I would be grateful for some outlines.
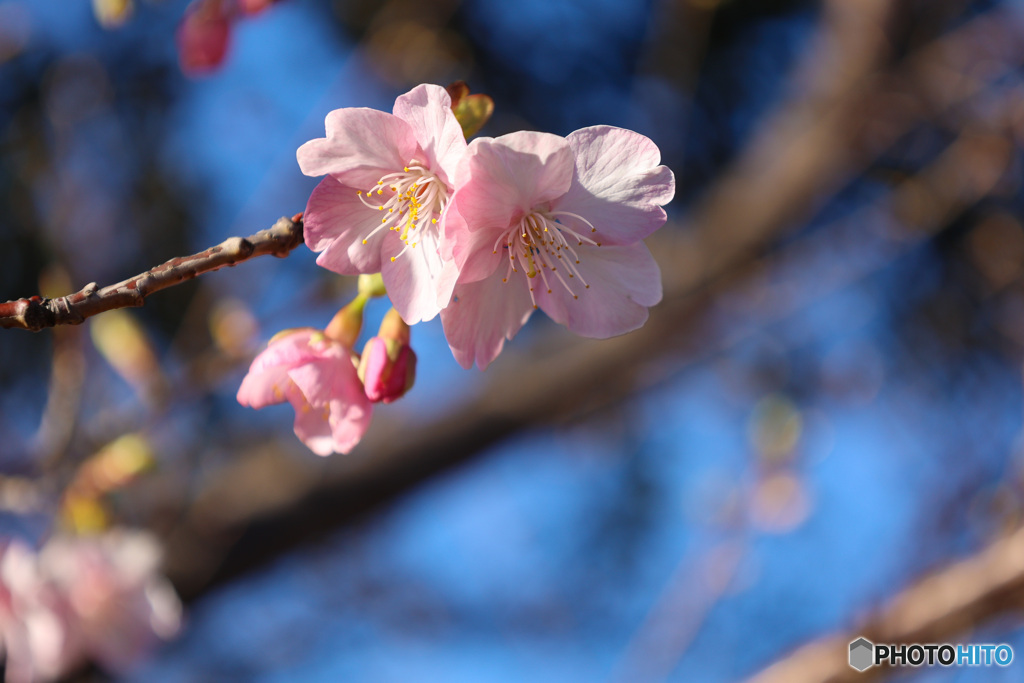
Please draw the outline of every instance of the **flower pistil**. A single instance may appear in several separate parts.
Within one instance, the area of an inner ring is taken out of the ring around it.
[[[600,243],[570,228],[560,217],[568,217],[578,220],[590,228],[590,233],[596,233],[596,228],[583,217],[571,212],[536,209],[522,217],[513,228],[499,236],[494,245],[493,253],[498,253],[499,245],[508,252],[508,267],[503,282],[507,283],[512,273],[524,272],[534,308],[537,308],[532,280],[539,274],[547,293],[552,293],[549,272],[552,280],[556,279],[574,299],[578,299],[578,294],[563,275],[582,284],[584,289],[590,288],[579,271],[580,256],[575,247],[587,245],[601,247]],[[517,256],[520,265],[517,269]]]

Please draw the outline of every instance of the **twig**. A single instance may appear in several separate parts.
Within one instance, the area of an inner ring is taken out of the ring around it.
[[[52,299],[36,296],[0,303],[0,328],[15,328],[36,331],[55,326],[81,324],[86,318],[114,309],[142,306],[147,296],[155,292],[184,282],[204,273],[215,271],[263,255],[286,256],[303,241],[302,215],[298,214],[290,219],[282,217],[270,229],[261,231],[247,238],[233,237],[202,252],[189,256],[175,258],[145,272],[112,285],[101,288],[92,282],[73,294]]]

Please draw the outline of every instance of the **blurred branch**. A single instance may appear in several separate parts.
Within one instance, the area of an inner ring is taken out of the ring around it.
[[[901,593],[863,622],[862,626],[847,633],[827,637],[804,646],[751,679],[751,683],[812,683],[858,681],[892,672],[889,668],[871,668],[862,673],[848,666],[848,644],[860,636],[876,643],[908,644],[913,643],[944,643],[995,617],[1024,610],[1024,528],[1019,528],[1009,536],[997,541],[976,555],[951,565],[919,581]]]
[[[176,258],[136,276],[102,288],[93,282],[71,295],[50,299],[36,296],[0,304],[0,328],[15,328],[35,331],[61,325],[77,325],[89,317],[114,309],[142,306],[147,296],[157,291],[180,284],[201,274],[218,270],[263,255],[285,256],[303,242],[301,213],[290,219],[281,217],[271,229],[261,231],[247,238],[233,237],[202,252],[189,256]]]

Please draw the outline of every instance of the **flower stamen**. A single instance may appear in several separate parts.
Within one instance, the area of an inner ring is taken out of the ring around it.
[[[406,246],[398,253],[390,258],[393,262],[422,239],[415,236],[418,228],[435,230],[449,199],[448,189],[430,169],[414,160],[404,167],[403,171],[384,174],[370,190],[356,192],[361,202],[369,208],[385,213],[380,225],[362,239],[364,245],[382,229],[395,230]],[[386,188],[391,194],[379,203],[368,201],[372,195],[383,196]]]

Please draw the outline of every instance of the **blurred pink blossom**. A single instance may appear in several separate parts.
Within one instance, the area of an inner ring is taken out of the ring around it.
[[[196,75],[208,72],[218,67],[223,61],[227,51],[230,36],[231,22],[227,4],[221,0],[198,0],[187,8],[176,34],[181,69],[187,74]]]
[[[311,176],[329,175],[313,191],[304,214],[306,245],[320,253],[316,263],[339,274],[380,273],[390,299],[408,324],[433,318],[449,300],[457,273],[440,253],[447,202],[453,191],[452,175],[467,146],[462,131],[451,109],[451,99],[444,89],[435,85],[420,85],[396,100],[392,114],[365,108],[348,108],[332,111],[326,118],[327,137],[310,141],[298,148],[297,157],[302,172]]]
[[[254,15],[259,13],[270,7],[276,0],[236,0],[239,11],[244,15]]]
[[[272,339],[267,349],[255,358],[237,393],[238,403],[256,408],[289,401],[295,410],[294,433],[311,451],[323,456],[336,452],[347,453],[358,443],[369,426],[373,409],[358,376],[351,349],[346,345],[327,337],[322,331],[304,328],[279,335]]]
[[[573,132],[566,138],[544,133],[526,131],[472,141],[456,172],[457,188],[445,227],[446,246],[460,273],[451,303],[441,313],[446,337],[457,361],[467,369],[475,362],[482,370],[499,355],[505,340],[512,338],[538,306],[556,321],[583,336],[601,338],[622,334],[640,327],[647,320],[648,308],[662,299],[660,270],[642,241],[667,220],[663,207],[674,195],[673,173],[660,163],[660,153],[653,141],[633,131],[597,125]]]
[[[90,660],[113,672],[125,672],[138,662],[159,640],[173,637],[180,627],[181,605],[169,582],[158,574],[160,555],[156,541],[146,533],[115,530],[99,536],[53,537],[38,553],[17,538],[6,541],[0,550],[0,631],[6,655],[6,682],[11,683],[58,679]]]

